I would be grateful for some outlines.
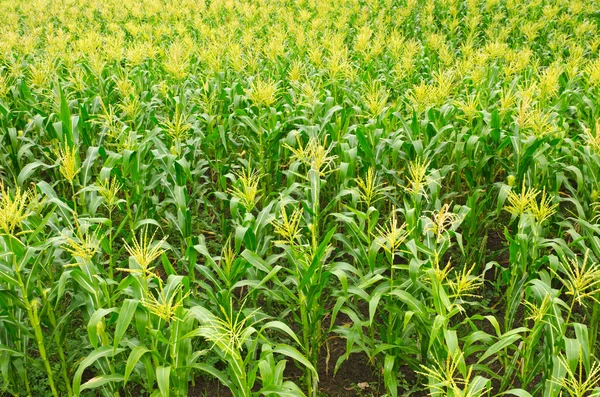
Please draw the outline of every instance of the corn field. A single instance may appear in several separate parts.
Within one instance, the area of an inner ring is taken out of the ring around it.
[[[575,397],[600,396],[600,4],[591,0],[0,0],[0,396],[46,397],[325,396]]]

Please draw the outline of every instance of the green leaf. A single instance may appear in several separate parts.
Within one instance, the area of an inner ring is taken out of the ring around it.
[[[335,226],[329,230],[329,231],[320,244],[314,254],[312,262],[309,268],[305,273],[302,278],[300,284],[298,288],[301,290],[305,287],[312,277],[318,268],[322,265],[321,262],[323,256],[329,243],[335,232]]]
[[[195,364],[188,366],[205,372],[213,376],[220,381],[223,385],[227,387],[231,390],[235,390],[235,386],[227,376],[223,372],[219,371],[212,366],[207,364],[199,364],[195,363]]]
[[[93,314],[88,322],[87,329],[88,333],[88,337],[91,343],[94,348],[98,348],[99,343],[98,330],[100,323],[104,318],[107,314],[112,313],[118,310],[115,308],[110,308],[108,309],[100,309],[93,313]]]
[[[120,309],[119,315],[116,324],[116,329],[115,329],[113,345],[115,349],[116,349],[125,333],[135,313],[138,304],[137,300],[130,299],[126,299]]]
[[[73,131],[73,127],[71,115],[69,107],[66,96],[59,83],[58,88],[60,99],[60,119],[62,124],[64,136],[68,144],[71,148],[75,146],[75,141]]]
[[[586,325],[578,323],[574,323],[573,326],[575,329],[576,337],[581,347],[581,355],[583,363],[587,373],[589,373],[591,369],[590,354],[589,340],[588,329]]]
[[[284,344],[278,344],[273,348],[273,353],[278,353],[284,355],[297,361],[302,364],[310,370],[318,379],[318,374],[313,365],[309,362],[307,358],[303,355],[296,349],[288,345]]]
[[[498,342],[489,347],[485,353],[479,358],[478,363],[482,362],[486,359],[492,356],[511,345],[517,340],[521,339],[521,335],[517,334],[513,334],[509,335],[505,334],[500,337]]]
[[[501,393],[501,395],[511,395],[519,397],[533,397],[530,393],[522,389],[512,389],[505,392]]]
[[[397,397],[398,393],[397,388],[397,375],[394,370],[394,366],[396,357],[392,355],[386,354],[384,362],[384,382],[386,386],[387,390],[389,390],[392,397]]]
[[[126,365],[125,372],[123,380],[125,385],[126,384],[133,370],[143,355],[151,351],[143,345],[139,345],[133,348],[128,358]]]
[[[92,176],[94,163],[99,154],[98,151],[98,147],[89,147],[87,151],[86,157],[82,165],[81,176],[82,174],[82,183],[87,186]]]
[[[115,350],[110,346],[104,346],[92,352],[80,363],[76,372],[73,378],[73,390],[75,395],[79,395],[81,390],[80,386],[81,384],[81,379],[84,371],[87,368],[98,360],[102,358],[112,357],[116,355],[125,350],[126,349],[120,348]]]
[[[287,325],[280,321],[271,321],[267,323],[262,327],[262,330],[272,328],[278,329],[284,332],[300,345],[300,341],[297,336],[291,328]]]
[[[270,270],[270,266],[261,258],[256,254],[253,252],[246,249],[242,252],[241,256],[245,259],[253,266],[262,271],[268,274]]]
[[[160,366],[156,368],[156,374],[158,386],[162,397],[169,397],[170,383],[170,378],[171,366]]]
[[[274,395],[284,397],[305,397],[305,394],[300,390],[289,389],[285,389],[281,386],[270,385],[263,388],[259,391],[260,395]]]
[[[421,316],[427,315],[427,308],[422,302],[406,291],[396,288],[389,294],[397,297],[406,304],[417,314]]]
[[[80,392],[87,389],[91,389],[99,387],[111,382],[120,382],[124,380],[123,375],[117,374],[110,374],[106,375],[102,375],[97,377],[94,377],[82,385],[81,384]]]
[[[24,182],[34,173],[36,169],[41,167],[45,168],[49,167],[45,164],[39,161],[35,161],[35,162],[27,164],[22,168],[17,177],[17,181],[18,185],[23,186]]]

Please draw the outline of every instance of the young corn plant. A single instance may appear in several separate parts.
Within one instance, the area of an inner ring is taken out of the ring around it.
[[[507,283],[506,304],[505,329],[508,330],[512,328],[518,306],[526,284],[540,265],[541,259],[541,249],[545,241],[545,231],[543,224],[556,213],[557,204],[551,204],[551,199],[545,191],[541,192],[534,189],[527,188],[523,185],[519,194],[512,190],[508,194],[506,198],[508,203],[504,208],[512,215],[513,219],[518,217],[518,223],[515,237],[511,237],[505,229],[505,235],[510,244],[509,250],[510,254],[509,262],[511,266],[503,272],[503,280]],[[538,203],[537,196],[541,196]]]
[[[73,379],[73,390],[77,394],[86,389],[100,388],[103,394],[119,393],[117,385],[134,381],[140,384],[154,396],[186,395],[193,365],[196,359],[192,347],[192,331],[196,323],[194,318],[184,304],[189,294],[189,279],[172,273],[164,280],[156,272],[153,262],[164,253],[162,246],[165,240],[154,243],[146,228],[138,238],[134,238],[131,245],[125,244],[130,255],[129,266],[119,270],[129,274],[121,284],[117,294],[125,297],[117,307],[108,307],[100,308],[91,315],[87,327],[89,340],[93,350],[79,365]],[[82,373],[93,364],[101,374],[82,384]],[[127,332],[130,327],[135,329],[137,338],[128,337]]]
[[[455,355],[451,355],[442,363],[436,362],[431,367],[423,366],[421,374],[427,377],[428,381],[428,387],[432,396],[451,396],[474,397],[482,397],[489,393],[490,389],[490,381],[480,376],[473,375],[473,367],[469,366],[467,370],[462,354],[459,350]]]
[[[283,257],[290,265],[286,266],[287,274],[279,276],[273,279],[282,290],[284,299],[294,299],[298,310],[291,313],[296,323],[302,327],[300,340],[302,349],[312,366],[317,367],[321,347],[325,340],[323,321],[326,315],[325,302],[322,297],[327,289],[329,281],[332,275],[329,264],[331,252],[330,241],[334,233],[334,228],[329,229],[327,233],[321,234],[321,225],[323,221],[323,210],[321,206],[320,195],[324,178],[333,171],[331,167],[335,158],[329,155],[331,149],[324,146],[315,138],[311,138],[306,146],[297,148],[289,147],[294,164],[291,168],[305,166],[305,174],[295,173],[304,182],[298,186],[305,190],[305,200],[294,203],[296,207],[289,215],[283,200],[279,206],[280,214],[272,223],[276,233],[280,238],[274,243],[283,253],[273,258]],[[272,267],[272,259],[268,259],[266,264],[254,253],[247,250],[241,255],[258,269],[266,272],[269,278],[282,267]],[[316,396],[318,389],[318,377],[317,372],[305,369],[308,395]]]
[[[52,210],[42,219],[43,204],[37,202],[37,192],[17,188],[12,191],[0,182],[0,229],[4,253],[2,258],[0,275],[8,293],[3,294],[2,312],[13,325],[19,325],[24,328],[17,334],[22,336],[14,342],[9,332],[2,335],[7,338],[0,342],[6,351],[4,365],[5,379],[10,379],[8,375],[16,369],[25,385],[27,392],[31,394],[31,386],[27,373],[28,362],[30,359],[28,342],[32,336],[46,375],[49,391],[54,396],[59,396],[59,387],[48,350],[50,339],[45,330],[46,326],[52,327],[60,356],[60,371],[62,380],[68,383],[67,364],[64,351],[57,324],[54,304],[48,295],[48,290],[42,286],[46,283],[52,287],[54,280],[51,265],[51,245],[49,241],[44,241],[41,233],[52,215]],[[14,375],[5,387],[13,386],[17,390],[20,381]],[[11,372],[8,368],[15,365],[15,360],[26,360],[17,365],[24,365],[23,369],[15,368]],[[70,387],[65,385],[67,394],[72,395]],[[18,345],[22,350],[14,350]]]
[[[258,324],[265,321],[264,315],[260,315],[259,311],[235,310],[231,299],[218,307],[220,311],[218,316],[201,306],[195,306],[190,309],[193,315],[199,322],[200,326],[192,333],[204,338],[219,357],[227,366],[227,372],[222,372],[207,364],[195,364],[194,367],[215,376],[237,397],[246,397],[272,394],[277,395],[306,396],[294,382],[283,381],[282,375],[286,365],[286,360],[275,360],[274,355],[282,355],[300,363],[313,373],[317,370],[312,365],[300,352],[290,345],[280,343],[274,344],[267,338],[266,334],[269,329],[278,330],[299,343],[298,339],[293,330],[280,321],[268,321],[257,329]],[[262,384],[258,392],[253,391],[259,380]]]

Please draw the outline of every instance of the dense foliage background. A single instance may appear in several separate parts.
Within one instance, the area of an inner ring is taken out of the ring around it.
[[[0,1],[0,394],[9,396],[185,396],[217,381],[234,396],[315,396],[328,393],[319,386],[338,369],[362,359],[376,382],[349,384],[338,395],[499,396],[599,396],[600,246],[600,8],[595,1],[565,0],[281,0],[277,1],[71,0]]]

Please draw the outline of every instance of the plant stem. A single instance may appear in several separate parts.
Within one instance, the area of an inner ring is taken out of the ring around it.
[[[54,397],[58,397],[58,393],[56,388],[52,371],[49,360],[47,356],[43,335],[37,310],[37,304],[32,304],[26,296],[26,291],[20,274],[17,270],[18,281],[21,287],[22,292],[24,295],[24,301],[30,322],[34,330],[34,335],[38,346],[38,350],[46,371],[50,388]]]
[[[115,278],[113,278],[114,268],[114,261],[115,255],[113,255],[112,247],[113,241],[113,234],[112,213],[112,209],[109,209],[109,217],[110,225],[108,233],[109,233],[109,241],[108,239],[109,245],[109,276],[111,280]]]
[[[595,355],[596,351],[599,348],[596,344],[599,324],[600,320],[600,305],[596,301],[592,301],[593,308],[592,311],[592,315],[590,325],[590,339],[589,344],[593,350],[590,354]]]
[[[303,335],[303,341],[304,349],[311,362],[313,358],[312,349],[310,345],[310,328],[308,315],[306,305],[306,298],[303,292],[299,290],[299,303],[302,325]],[[316,395],[315,392],[313,382],[314,381],[312,372],[307,368],[305,368],[305,372],[307,385],[308,395]]]
[[[17,263],[16,256],[14,252],[12,236],[9,236],[10,245],[10,249],[12,253],[13,262],[13,266],[21,292],[30,323],[34,329],[34,334],[38,348],[39,353],[44,365],[47,375],[50,388],[54,397],[58,397],[58,395],[49,361],[46,352],[43,335],[37,310],[37,305],[33,305],[30,301],[27,294],[27,289],[22,278],[19,266]]]
[[[60,340],[59,333],[57,327],[56,317],[51,302],[48,302],[48,317],[52,326],[53,326],[55,330],[54,335],[54,339],[57,346],[60,360],[61,364],[61,374],[67,388],[67,393],[69,397],[73,395],[70,381],[68,376],[67,369],[67,365],[64,350]]]

